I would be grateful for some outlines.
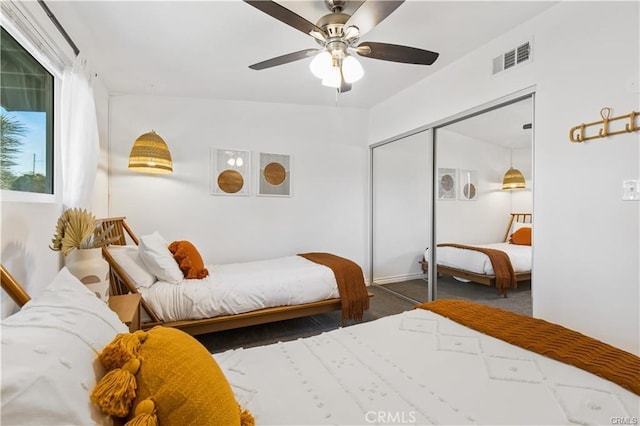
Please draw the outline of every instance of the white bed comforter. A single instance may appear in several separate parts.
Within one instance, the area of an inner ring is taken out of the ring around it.
[[[581,424],[612,424],[613,419],[640,417],[640,398],[622,387],[579,369],[536,354],[472,330],[429,311],[418,309],[412,311],[294,341],[247,349],[232,350],[213,355],[225,373],[240,404],[252,411],[257,425],[299,425],[438,424],[528,424],[543,425],[576,423]]]
[[[437,247],[436,255],[437,257],[437,264],[455,268],[479,274],[494,275],[493,267],[487,255],[483,253],[473,250],[469,250],[452,247]],[[493,243],[491,244],[474,244],[472,246],[496,249],[503,251],[508,254],[515,272],[529,272],[532,268],[532,246],[518,245],[507,243]],[[425,259],[427,254],[425,251]]]
[[[144,299],[164,321],[207,318],[221,315],[241,313],[269,307],[300,304],[339,297],[335,276],[330,268],[310,261],[300,256],[290,256],[267,260],[219,265],[207,265],[209,276],[201,280],[185,280],[177,285],[159,281],[149,288],[140,290]]]

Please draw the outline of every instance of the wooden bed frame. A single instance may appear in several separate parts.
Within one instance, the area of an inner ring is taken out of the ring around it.
[[[25,304],[31,299],[30,297],[23,288],[5,268],[0,263],[0,280],[2,288],[11,298],[20,308]]]
[[[180,329],[192,335],[201,334],[244,327],[278,321],[309,316],[338,310],[342,308],[340,297],[320,301],[296,305],[267,308],[234,315],[225,315],[209,318],[193,320],[185,320],[164,322],[142,298],[141,307],[151,320],[141,322],[142,329],[148,329],[158,325],[168,326]],[[139,293],[134,284],[104,246],[102,252],[104,257],[110,266],[110,295],[118,295],[133,293]],[[116,240],[111,244],[120,245],[127,245],[128,238],[134,244],[139,245],[138,238],[126,222],[124,217],[101,218],[103,230],[113,226],[108,236]],[[369,297],[374,296],[370,292]]]
[[[437,271],[438,275],[448,275],[458,277],[489,286],[496,286],[496,279],[495,275],[480,274],[451,267],[441,265],[437,265]],[[511,229],[514,222],[528,223],[532,223],[532,213],[511,213],[509,222],[502,242],[507,242],[509,237],[509,232]],[[531,280],[531,271],[525,272],[516,272],[516,281],[518,282]],[[419,262],[425,275],[428,271],[428,265],[427,260],[423,259]]]

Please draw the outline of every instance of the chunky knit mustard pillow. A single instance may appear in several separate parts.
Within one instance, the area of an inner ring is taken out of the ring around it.
[[[128,426],[157,425],[163,426],[202,425],[249,426],[254,424],[253,418],[247,410],[242,410],[236,401],[230,386],[223,373],[210,353],[193,337],[177,329],[158,326],[147,332],[140,331],[130,334],[120,334],[100,353],[100,360],[106,369],[110,370],[98,384],[91,395],[91,399],[104,413],[126,418]]]

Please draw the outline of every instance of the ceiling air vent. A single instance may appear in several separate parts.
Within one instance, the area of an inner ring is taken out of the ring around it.
[[[516,62],[516,50],[512,50],[507,52],[504,55],[504,68],[505,70],[515,66]]]
[[[530,55],[530,45],[528,41],[527,43],[523,44],[517,48],[517,62],[518,64],[525,61],[529,59]]]
[[[517,47],[512,49],[493,59],[492,64],[493,74],[495,74],[513,67],[530,59],[531,48],[529,41]]]

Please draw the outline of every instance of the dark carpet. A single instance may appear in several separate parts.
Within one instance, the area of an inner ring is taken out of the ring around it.
[[[449,276],[443,276],[438,279],[438,285],[436,291],[436,299],[443,299],[447,298],[456,299],[463,299],[486,305],[497,307],[514,312],[530,316],[532,316],[531,285],[531,281],[525,281],[518,283],[518,288],[509,290],[507,298],[500,296],[495,288],[480,284],[469,282],[461,282]],[[427,301],[427,282],[420,279],[390,284],[385,284],[384,287],[415,300],[421,302]]]
[[[341,327],[341,311],[327,313],[295,319],[195,336],[212,354],[230,349],[242,347],[246,348],[306,337]],[[531,282],[520,283],[517,290],[510,290],[507,299],[499,296],[495,288],[473,283],[459,282],[450,277],[442,277],[438,279],[437,298],[467,299],[479,303],[498,307],[531,316]],[[413,308],[416,304],[427,301],[427,284],[425,280],[418,279],[402,282],[368,287],[368,291],[374,295],[370,302],[370,309],[364,314],[363,322],[370,321],[386,316],[400,313]]]
[[[245,348],[284,341],[288,341],[321,333],[341,327],[341,311],[336,311],[328,313],[259,325],[195,336],[212,354],[229,349],[241,347]],[[370,300],[370,308],[364,314],[363,322],[371,321],[386,316],[400,313],[413,308],[417,304],[377,286],[369,286],[368,291],[374,295]],[[349,322],[348,326],[353,323]]]

